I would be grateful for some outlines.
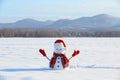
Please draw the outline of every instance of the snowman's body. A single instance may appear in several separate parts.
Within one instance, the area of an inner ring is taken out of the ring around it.
[[[56,62],[54,66],[54,69],[60,70],[64,68],[63,67],[61,60],[61,57],[57,57]]]
[[[50,66],[51,68],[57,70],[61,70],[66,68],[69,67],[69,61],[65,55],[66,54],[60,54],[54,53],[52,59],[51,57]]]

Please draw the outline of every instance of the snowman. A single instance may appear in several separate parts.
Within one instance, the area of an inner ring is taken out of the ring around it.
[[[44,50],[42,49],[39,50],[40,53],[50,61],[50,65],[49,63],[50,68],[54,69],[55,70],[60,70],[64,69],[69,68],[69,62],[71,58],[79,54],[80,51],[78,50],[74,50],[73,54],[72,55],[69,59],[66,57],[66,46],[63,40],[59,39],[55,41],[54,44],[54,48],[53,57],[50,59],[48,58]]]

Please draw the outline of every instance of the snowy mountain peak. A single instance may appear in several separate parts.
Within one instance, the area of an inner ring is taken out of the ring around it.
[[[28,23],[39,22],[39,21],[29,18],[25,18],[27,19],[20,20],[15,23]]]
[[[104,14],[100,14],[92,17],[100,18],[98,17],[103,18],[107,18],[114,17],[112,15]]]

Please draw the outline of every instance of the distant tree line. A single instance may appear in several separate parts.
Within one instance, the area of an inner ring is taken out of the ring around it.
[[[3,28],[5,29],[0,29],[0,37],[120,37],[120,31],[101,31],[97,32],[83,31],[74,31],[60,30],[46,29],[36,29],[38,30],[34,29],[17,29],[7,28]]]

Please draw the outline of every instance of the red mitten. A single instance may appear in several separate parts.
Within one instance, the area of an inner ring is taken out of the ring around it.
[[[39,52],[44,56],[46,56],[46,54],[44,50],[43,49],[39,49]]]
[[[78,49],[76,52],[77,56],[80,52]]]
[[[72,57],[73,57],[79,54],[80,51],[78,50],[74,50],[74,54],[73,52]]]

